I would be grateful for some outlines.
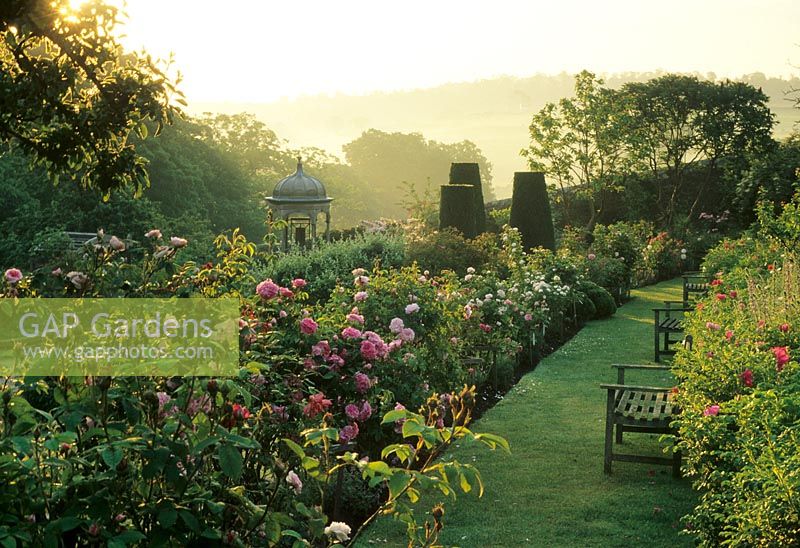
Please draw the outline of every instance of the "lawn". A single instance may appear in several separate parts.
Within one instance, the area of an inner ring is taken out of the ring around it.
[[[610,319],[590,322],[583,330],[524,377],[505,398],[473,425],[473,430],[496,433],[509,439],[513,454],[494,453],[473,445],[454,448],[454,455],[462,462],[472,462],[481,472],[486,492],[481,500],[470,494],[461,494],[457,502],[447,502],[444,529],[439,541],[448,546],[476,547],[563,546],[692,546],[691,538],[681,534],[680,518],[692,508],[695,498],[687,479],[672,479],[669,467],[615,462],[612,476],[603,475],[605,392],[598,387],[602,382],[616,382],[611,363],[652,363],[652,308],[665,299],[680,299],[680,280],[667,282],[633,291],[633,298]],[[384,518],[363,534],[357,546],[404,545],[404,525]],[[625,445],[656,454],[661,450],[657,435],[627,434]],[[629,372],[626,381],[667,385],[672,382],[667,376],[644,372]]]

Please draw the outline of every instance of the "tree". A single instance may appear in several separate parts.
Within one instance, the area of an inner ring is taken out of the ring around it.
[[[124,52],[113,35],[119,20],[119,11],[100,0],[91,0],[75,8],[68,0],[4,0],[0,5],[0,142],[17,146],[36,164],[42,165],[55,182],[60,175],[69,173],[83,187],[100,189],[107,199],[112,189],[131,184],[138,194],[149,182],[144,160],[127,139],[133,130],[143,138],[153,129],[157,134],[163,125],[171,122],[176,112],[171,100],[183,104],[182,99],[163,69],[149,55]]]
[[[698,187],[687,215],[692,216],[699,199],[708,183],[716,174],[720,161],[727,160],[728,168],[740,173],[746,166],[745,158],[752,153],[768,149],[772,144],[771,134],[774,118],[767,105],[767,96],[749,84],[726,81],[715,83],[688,76],[669,74],[646,82],[625,84],[620,91],[628,98],[628,119],[633,122],[627,135],[628,142],[655,180],[665,177],[665,184],[658,184],[658,202],[661,207],[661,218],[668,226],[674,219],[678,199],[685,191],[686,175],[689,169],[703,165],[706,173],[705,182]]]
[[[343,146],[346,159],[360,179],[368,184],[369,190],[366,196],[374,205],[374,211],[380,216],[405,218],[406,212],[402,204],[404,186],[413,185],[419,191],[424,191],[427,187],[447,183],[451,162],[477,162],[484,179],[484,199],[491,200],[491,166],[478,148],[469,141],[447,144],[425,139],[420,133],[389,133],[371,129],[361,134],[359,138]]]
[[[567,212],[573,196],[585,198],[589,202],[590,216],[585,229],[591,233],[604,208],[605,193],[619,188],[619,180],[630,168],[630,156],[623,135],[630,122],[622,105],[625,97],[612,90],[603,87],[604,82],[588,71],[583,71],[575,77],[575,97],[562,99],[557,103],[549,103],[533,116],[530,127],[531,145],[520,153],[527,158],[531,170],[543,172],[558,183],[561,197]]]

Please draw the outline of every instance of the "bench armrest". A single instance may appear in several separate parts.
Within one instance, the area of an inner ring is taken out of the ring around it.
[[[664,370],[668,371],[672,369],[671,366],[665,365],[656,365],[634,364],[612,364],[612,368],[623,369],[629,369],[652,370]]]
[[[634,385],[620,384],[601,384],[600,387],[607,390],[612,391],[628,390],[631,391],[648,392],[657,393],[662,392],[666,393],[671,392],[672,389],[668,387],[658,387]]]
[[[658,312],[691,312],[695,310],[693,307],[681,307],[677,308],[667,307],[658,307],[651,310]]]

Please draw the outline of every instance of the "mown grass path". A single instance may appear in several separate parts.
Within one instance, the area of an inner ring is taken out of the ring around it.
[[[445,527],[439,540],[446,546],[479,547],[647,546],[651,547],[692,545],[690,538],[680,534],[679,519],[691,509],[694,499],[688,479],[672,479],[670,467],[615,462],[612,477],[603,475],[605,393],[598,384],[617,381],[611,363],[652,363],[652,309],[666,299],[680,299],[680,281],[672,281],[633,291],[633,298],[610,319],[591,322],[563,347],[546,358],[508,393],[506,397],[472,426],[474,431],[496,433],[509,439],[512,455],[470,445],[453,449],[457,459],[477,465],[485,484],[485,494],[481,500],[471,494],[459,494],[458,502],[446,502]],[[358,546],[404,546],[404,525],[385,518],[360,536]],[[627,434],[625,446],[658,454],[661,448],[656,435]],[[632,371],[626,375],[626,382],[670,385],[670,377]]]

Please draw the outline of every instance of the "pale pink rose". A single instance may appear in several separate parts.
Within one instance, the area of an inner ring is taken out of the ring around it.
[[[530,321],[533,319],[532,314],[528,313],[527,312],[524,316],[525,321]]]
[[[391,320],[389,328],[391,332],[396,334],[401,332],[405,328],[404,323],[402,319],[396,317]]]
[[[5,277],[7,281],[11,284],[15,284],[19,282],[23,278],[23,274],[19,269],[15,268],[10,268],[5,271]]]
[[[280,310],[279,313],[279,317],[282,318],[286,318],[288,314],[285,310]]]
[[[410,315],[420,310],[419,304],[415,303],[411,303],[405,307],[405,313]]]
[[[365,301],[368,297],[368,293],[365,291],[358,291],[354,296],[354,300],[357,302],[361,302]]]
[[[69,280],[76,288],[80,290],[85,288],[88,284],[89,280],[88,276],[82,272],[71,271],[65,275]]]
[[[293,471],[289,471],[286,477],[286,482],[291,486],[294,491],[296,495],[300,495],[302,491],[303,487],[302,482],[297,474]]]
[[[359,287],[364,287],[368,285],[370,280],[369,277],[362,275],[355,277],[355,284]]]
[[[303,334],[310,335],[314,334],[318,330],[318,325],[312,318],[308,317],[304,318],[300,321],[300,329]]]
[[[63,270],[59,267],[53,270],[52,270],[51,274],[55,277],[61,277]]]
[[[410,328],[403,328],[399,334],[400,339],[406,342],[412,342],[415,337],[415,332]]]
[[[188,240],[187,240],[183,238],[172,236],[170,240],[171,245],[175,248],[180,248],[184,247],[188,244]]]
[[[593,253],[589,253],[587,257],[588,259],[588,260],[592,261],[596,259],[596,255]]]
[[[363,315],[358,314],[358,309],[354,308],[351,312],[346,318],[348,322],[356,324],[364,324],[365,320]]]
[[[365,269],[361,268],[357,268],[352,271],[352,275],[356,277],[365,275],[367,272]]]
[[[361,331],[353,327],[345,327],[341,333],[342,337],[345,339],[356,339],[361,337]]]
[[[160,230],[158,229],[153,229],[145,233],[145,237],[151,239],[160,239],[162,238],[162,234]]]
[[[299,289],[304,287],[308,284],[307,283],[304,279],[300,278],[295,278],[297,279],[292,280],[292,285],[295,289]]]
[[[278,285],[274,283],[270,278],[261,282],[257,285],[256,290],[257,294],[263,299],[269,299],[273,298],[278,295],[280,289]]]
[[[125,250],[126,246],[124,242],[115,236],[111,236],[109,243],[110,247],[116,251],[120,252]]]

